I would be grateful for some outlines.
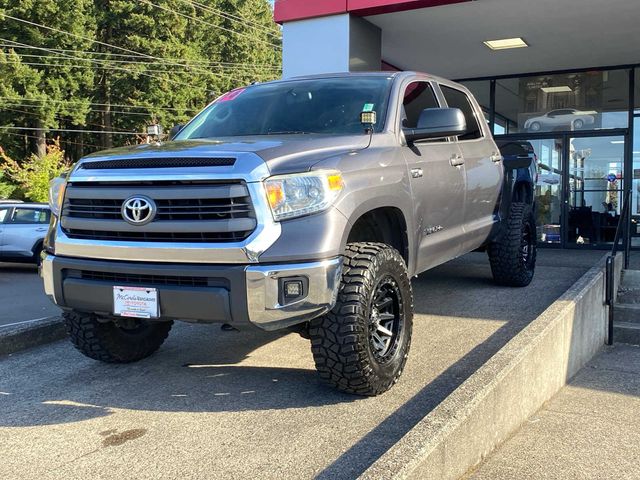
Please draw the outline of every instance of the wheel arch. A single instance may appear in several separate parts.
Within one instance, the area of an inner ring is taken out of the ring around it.
[[[410,272],[412,267],[414,259],[410,252],[412,247],[408,227],[409,223],[406,218],[403,212],[399,207],[387,205],[385,206],[378,206],[365,211],[361,212],[350,221],[350,228],[346,235],[344,244],[359,242],[377,242],[389,245],[396,249],[401,254]]]

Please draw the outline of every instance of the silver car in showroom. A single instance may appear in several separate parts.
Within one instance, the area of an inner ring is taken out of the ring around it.
[[[45,204],[33,203],[24,203],[17,201],[9,203],[3,201],[0,205],[0,261],[7,262],[32,263],[38,264],[40,260],[40,254],[45,236],[49,225],[51,214],[49,206]]]
[[[579,130],[588,125],[593,125],[595,122],[595,118],[592,114],[573,109],[568,108],[552,110],[543,115],[530,118],[526,121],[524,126],[526,130],[533,131],[553,130],[559,127],[567,127],[573,130]]]

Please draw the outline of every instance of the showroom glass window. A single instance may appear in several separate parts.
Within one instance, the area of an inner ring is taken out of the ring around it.
[[[496,133],[527,133],[596,130],[628,127],[629,70],[595,71],[501,79],[496,80]]]
[[[632,173],[632,193],[631,210],[632,218],[631,227],[632,245],[635,247],[640,247],[640,68],[635,69],[635,101],[633,133],[634,142],[632,148],[632,156],[633,160]]]

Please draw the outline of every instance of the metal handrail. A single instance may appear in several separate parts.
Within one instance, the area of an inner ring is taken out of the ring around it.
[[[613,245],[611,251],[606,260],[606,272],[605,276],[606,288],[606,293],[605,302],[608,307],[608,322],[607,329],[608,333],[607,344],[612,346],[613,342],[614,323],[615,279],[615,260],[618,250],[618,245],[623,228],[628,228],[630,223],[630,209],[631,191],[627,190],[624,195],[623,206],[621,213],[620,220],[616,229]],[[628,269],[629,261],[629,237],[625,243],[624,260],[624,266]]]

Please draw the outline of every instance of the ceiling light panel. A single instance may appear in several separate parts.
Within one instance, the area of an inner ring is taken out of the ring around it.
[[[488,40],[483,42],[486,46],[493,50],[499,50],[519,48],[523,48],[529,46],[521,37],[515,37],[517,38],[512,38],[492,40]]]

